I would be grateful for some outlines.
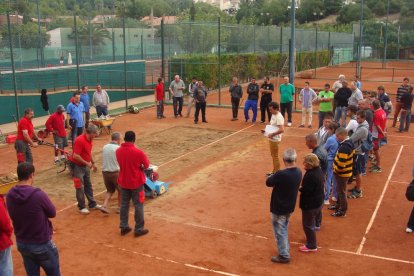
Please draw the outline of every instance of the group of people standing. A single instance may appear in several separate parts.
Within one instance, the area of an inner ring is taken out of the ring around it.
[[[207,91],[202,80],[198,80],[194,76],[188,88],[188,97],[187,112],[186,117],[189,117],[193,106],[195,106],[194,123],[197,124],[199,120],[199,115],[201,110],[202,123],[208,123],[206,117],[206,105]],[[175,118],[183,117],[182,113],[183,109],[184,97],[184,93],[186,89],[186,85],[179,75],[175,75],[174,80],[170,84],[169,88],[169,92],[172,97],[173,103],[173,110]],[[154,95],[157,108],[157,119],[162,119],[167,117],[164,114],[164,82],[162,78],[158,78],[158,83],[155,88]]]
[[[380,147],[386,144],[387,129],[386,125],[387,117],[392,109],[392,103],[383,86],[379,86],[377,94],[365,98],[360,90],[361,84],[359,80],[351,82],[349,89],[345,76],[340,75],[339,80],[333,85],[334,91],[330,91],[330,85],[326,84],[325,89],[317,94],[310,88],[308,81],[298,97],[302,104],[302,123],[299,127],[305,127],[305,113],[312,114],[311,107],[315,102],[320,102],[319,121],[320,127],[315,134],[310,134],[305,137],[306,146],[313,152],[305,155],[303,162],[305,173],[304,177],[296,164],[297,155],[295,149],[289,148],[283,152],[283,162],[286,167],[280,171],[277,148],[272,143],[280,143],[282,134],[284,130],[284,118],[279,110],[279,104],[274,102],[269,105],[270,110],[275,106],[271,122],[277,132],[267,133],[263,130],[270,140],[270,149],[273,160],[273,171],[267,174],[266,186],[273,187],[270,205],[270,209],[272,216],[272,223],[279,254],[271,258],[272,262],[283,263],[290,263],[290,256],[288,234],[289,219],[295,208],[297,193],[301,192],[299,206],[302,210],[302,223],[307,242],[298,249],[303,252],[310,252],[317,251],[316,234],[321,228],[323,206],[327,205],[333,217],[345,217],[348,210],[348,199],[355,199],[363,197],[362,182],[362,177],[366,175],[368,161],[371,160],[370,173],[382,173]],[[399,94],[397,103],[401,108],[404,119],[400,119],[400,127],[398,131],[405,130],[406,122],[409,118],[413,101],[412,88],[408,83],[408,78],[404,78],[404,83],[398,88]],[[411,216],[406,230],[407,234],[413,231],[412,218]],[[346,185],[355,181],[354,188],[347,190]],[[277,142],[272,139],[275,135],[279,138]],[[396,109],[394,119],[399,115]],[[311,128],[311,118],[308,123]],[[393,124],[395,128],[397,119]],[[350,120],[347,124],[347,116]]]
[[[111,196],[118,190],[118,208],[116,212],[120,214],[120,234],[123,236],[133,231],[128,222],[130,201],[132,201],[135,209],[135,219],[134,236],[138,237],[148,234],[149,230],[144,227],[144,204],[145,194],[144,185],[146,181],[145,169],[149,167],[149,160],[145,153],[135,146],[136,134],[132,131],[126,131],[122,144],[121,134],[117,132],[112,133],[111,142],[104,146],[102,153],[102,173],[107,192],[102,206],[95,201],[90,175],[91,171],[97,172],[97,167],[92,154],[93,141],[97,133],[96,125],[89,125],[84,133],[76,139],[71,160],[73,164],[73,181],[76,192],[77,204],[80,213],[86,215],[92,210],[99,210],[106,214],[110,213],[108,206]],[[0,275],[13,275],[13,266],[11,252],[12,241],[11,237],[13,230],[16,237],[17,249],[21,253],[26,271],[28,275],[39,275],[40,267],[49,275],[60,276],[59,254],[58,250],[52,239],[53,233],[53,226],[50,219],[56,217],[56,208],[46,194],[38,188],[33,187],[35,167],[30,162],[19,162],[17,169],[18,183],[7,194],[7,207],[0,196]]]

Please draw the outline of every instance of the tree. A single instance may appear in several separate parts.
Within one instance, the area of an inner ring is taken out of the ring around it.
[[[18,25],[14,25],[11,31],[11,36],[13,47],[17,48],[20,46],[26,49],[35,48],[39,48],[38,32],[38,28],[37,24],[33,23],[28,23],[26,24]],[[9,40],[10,38],[8,34],[7,25],[0,26],[0,36],[3,38],[0,42],[0,47],[9,47]],[[50,35],[43,30],[41,30],[41,36],[42,42],[43,48],[50,43]]]
[[[97,46],[100,45],[105,45],[105,39],[110,39],[111,41],[112,37],[110,33],[107,29],[93,24],[88,23],[86,24],[80,25],[77,30],[79,43],[82,45],[88,45],[91,41],[93,45]],[[71,35],[70,33],[69,38],[74,39],[75,39],[75,30],[73,29]]]
[[[301,3],[301,7],[298,9],[297,14],[297,18],[300,23],[306,23],[304,22],[314,21],[321,17],[326,16],[326,13],[323,0],[303,0]],[[312,13],[316,12],[316,16]],[[320,16],[320,13],[322,13],[322,16]]]
[[[341,0],[324,0],[324,6],[326,15],[335,14],[339,12],[342,7],[343,3],[343,1]]]
[[[343,24],[348,24],[352,22],[360,20],[360,5],[358,4],[350,4],[352,5],[347,5],[343,7],[340,11],[339,15],[337,18],[337,22]],[[363,10],[364,16],[364,20],[372,19],[374,17],[370,9],[365,5],[364,4]]]

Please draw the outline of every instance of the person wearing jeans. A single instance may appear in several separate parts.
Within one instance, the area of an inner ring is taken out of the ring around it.
[[[97,136],[97,127],[94,125],[89,125],[85,133],[77,138],[74,144],[73,151],[73,155],[71,156],[71,160],[74,164],[73,175],[73,181],[76,192],[76,196],[80,213],[86,215],[90,213],[88,209],[85,204],[85,195],[88,200],[88,205],[89,209],[96,209],[103,210],[102,206],[97,204],[94,198],[92,185],[90,177],[90,172],[91,168],[95,173],[97,170],[92,155],[92,143],[93,139]]]
[[[408,132],[411,122],[411,112],[413,100],[414,95],[412,94],[413,90],[413,87],[410,87],[407,93],[406,93],[402,95],[400,100],[401,108],[400,123],[398,132],[402,132],[404,131]]]
[[[308,127],[311,128],[312,126],[312,114],[313,110],[312,105],[317,99],[317,95],[313,89],[310,86],[309,82],[305,82],[305,87],[300,91],[299,98],[299,102],[301,103],[302,107],[302,114],[301,125],[298,127],[305,127],[306,115],[307,113],[308,115]]]
[[[149,230],[144,228],[144,206],[145,194],[144,185],[146,182],[146,177],[144,172],[149,166],[149,160],[145,153],[134,145],[136,138],[135,132],[131,131],[127,131],[125,134],[124,141],[116,152],[116,156],[120,169],[118,179],[118,183],[120,187],[121,193],[120,224],[120,234],[124,236],[132,230],[128,223],[129,213],[129,205],[132,198],[135,210],[135,222],[134,233],[135,237],[142,236],[148,234]]]
[[[396,95],[396,103],[395,107],[393,120],[392,127],[395,127],[396,125],[398,116],[402,108],[402,105],[401,98],[404,94],[408,92],[410,87],[411,87],[409,83],[410,82],[409,78],[405,77],[401,86],[398,87]]]
[[[156,105],[157,107],[157,119],[160,119],[165,118],[164,113],[164,81],[162,77],[158,78],[158,84],[156,85],[154,93]]]
[[[72,148],[74,145],[75,139],[83,133],[83,131],[85,123],[85,111],[83,103],[80,100],[80,93],[76,92],[73,97],[73,102],[69,103],[66,109],[67,115],[67,124],[71,130]]]
[[[95,107],[98,118],[102,116],[107,116],[108,114],[108,107],[110,102],[108,93],[104,90],[102,88],[100,84],[96,85],[96,90],[93,95],[93,104]]]
[[[18,165],[17,169],[17,173],[19,181],[7,194],[7,208],[12,221],[16,238],[17,249],[22,256],[27,275],[40,275],[40,266],[45,272],[47,276],[60,276],[59,253],[52,239],[53,231],[53,226],[50,218],[56,217],[56,210],[46,193],[39,189],[32,186],[33,184],[35,168],[32,164],[25,162]]]
[[[171,83],[169,87],[170,92],[173,97],[173,106],[174,114],[175,118],[178,118],[178,116],[182,117],[183,99],[183,92],[185,89],[185,85],[183,81],[181,80],[179,75],[175,75],[174,79]]]
[[[9,216],[7,213],[7,210],[4,199],[2,195],[0,195],[0,275],[9,276],[13,276],[13,269],[12,252],[11,254],[12,248],[12,243],[13,245],[12,238],[13,230]]]
[[[278,256],[271,256],[271,261],[277,263],[290,263],[290,250],[288,236],[289,219],[295,208],[297,195],[299,186],[302,179],[302,174],[300,169],[296,165],[296,161],[297,155],[295,150],[291,148],[285,150],[283,157],[283,161],[285,165],[285,169],[277,171],[277,172],[269,176],[266,181],[266,186],[273,188],[271,197],[270,206],[273,230],[278,249]]]
[[[336,139],[335,131],[340,126],[335,122],[331,122],[328,128],[328,132],[330,136],[324,145],[325,150],[327,151],[328,157],[328,161],[326,175],[325,191],[324,204],[329,206],[329,199],[331,195],[331,183],[332,185],[332,200],[335,201],[337,200],[337,195],[336,188],[337,186],[335,178],[333,176],[333,166],[334,160],[338,147],[338,143]]]
[[[259,95],[259,87],[257,83],[255,78],[252,78],[251,81],[247,87],[247,90],[248,98],[245,104],[244,111],[245,121],[248,122],[249,120],[249,109],[252,109],[253,115],[252,119],[252,123],[256,123],[257,111],[257,106]]]
[[[17,250],[21,253],[26,271],[28,275],[38,275],[40,267],[42,267],[47,275],[60,275],[59,266],[59,254],[56,246],[54,242],[51,240],[46,243],[42,244],[28,244],[17,242]]]

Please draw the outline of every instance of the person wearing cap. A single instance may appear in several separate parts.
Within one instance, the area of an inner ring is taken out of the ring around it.
[[[66,146],[68,145],[65,127],[65,114],[64,116],[65,109],[63,105],[57,105],[56,112],[51,115],[48,119],[45,124],[47,131],[53,133],[54,144],[58,147],[55,150],[55,163],[59,163],[59,154],[61,160],[65,159],[66,157],[63,151]]]
[[[73,154],[70,159],[74,163],[73,174],[73,178],[74,186],[76,190],[76,196],[80,213],[86,215],[90,213],[89,209],[95,209],[103,210],[102,206],[97,204],[94,198],[92,185],[90,177],[90,172],[91,168],[95,173],[97,170],[92,154],[93,139],[97,136],[98,128],[94,125],[89,125],[86,129],[85,133],[76,138],[73,149]],[[85,195],[88,200],[88,204],[89,210],[85,205]]]

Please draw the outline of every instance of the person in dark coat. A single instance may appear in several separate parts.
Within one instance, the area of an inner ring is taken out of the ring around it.
[[[49,108],[48,100],[47,91],[46,89],[42,89],[41,92],[41,96],[40,100],[42,104],[43,109],[50,115]]]
[[[302,252],[312,252],[317,251],[317,246],[315,229],[317,215],[320,214],[323,203],[324,195],[324,175],[320,167],[320,162],[318,158],[315,154],[311,153],[305,156],[303,164],[306,172],[303,178],[301,187],[299,189],[300,193],[300,202],[299,206],[302,210],[302,221],[303,227],[306,237],[306,243],[298,248]]]

